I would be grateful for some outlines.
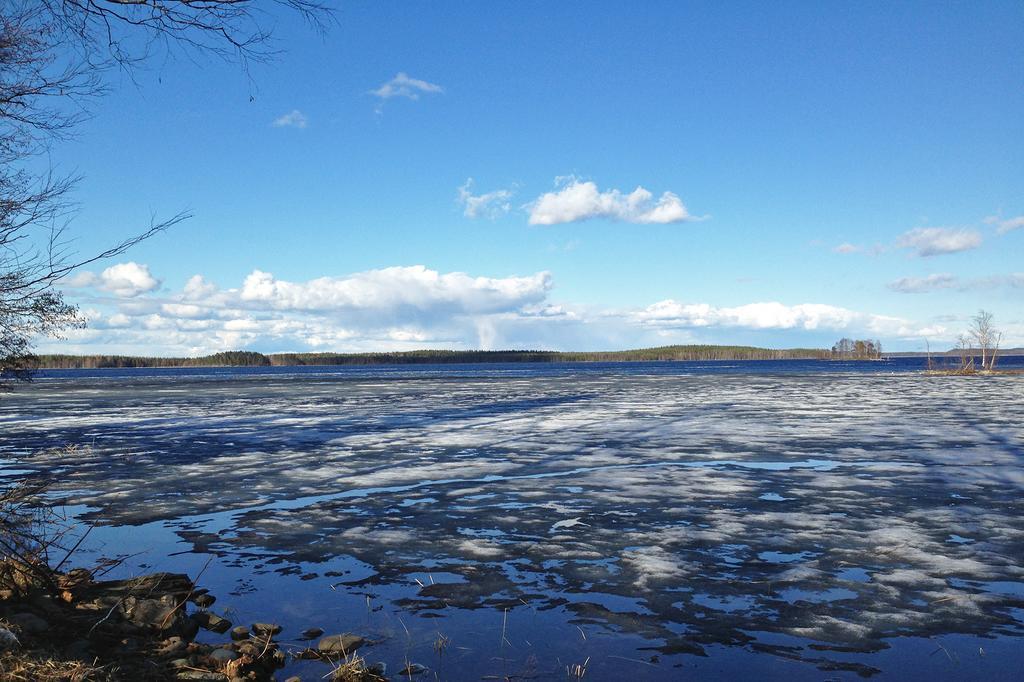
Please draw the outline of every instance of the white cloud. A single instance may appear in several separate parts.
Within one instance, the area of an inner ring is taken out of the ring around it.
[[[464,208],[463,215],[468,218],[474,219],[483,217],[493,219],[508,212],[511,208],[510,200],[513,194],[511,190],[505,189],[497,190],[475,196],[471,191],[473,182],[471,177],[458,190],[458,201]]]
[[[801,330],[808,331],[831,330],[845,330],[904,338],[920,336],[922,327],[904,319],[888,316],[860,312],[826,304],[801,304],[789,306],[778,302],[761,302],[732,307],[716,307],[706,303],[688,304],[669,299],[651,305],[633,314],[633,318],[642,325],[659,329],[693,329],[721,327],[742,330]]]
[[[964,228],[951,228],[934,227],[930,228],[917,228],[904,233],[899,240],[898,245],[902,247],[914,249],[918,256],[924,257],[968,251],[977,248],[982,243],[982,236],[978,231]]]
[[[685,304],[669,299],[650,305],[635,315],[641,323],[664,327],[738,327],[758,330],[769,329],[795,329],[815,330],[820,328],[841,329],[850,326],[858,317],[858,313],[839,307],[822,304],[804,304],[789,306],[776,302],[753,303],[735,307],[715,307],[708,304]]]
[[[948,273],[941,273],[939,274],[932,274],[922,278],[907,277],[896,280],[887,285],[889,289],[902,293],[923,293],[943,289],[959,288],[959,279]]]
[[[421,94],[436,94],[443,93],[444,89],[439,85],[422,80],[409,77],[406,73],[400,72],[394,77],[369,93],[384,101],[396,97],[401,97],[413,100],[418,100]]]
[[[207,312],[199,305],[179,303],[165,303],[161,305],[161,310],[168,315],[179,318],[194,319],[202,318],[207,316]]]
[[[947,273],[929,275],[922,278],[907,277],[893,281],[888,286],[891,290],[903,293],[922,293],[939,290],[945,290],[970,291],[995,289],[1004,287],[1011,288],[1024,288],[1024,273],[1013,273],[1006,275],[996,275],[965,280]]]
[[[128,327],[131,323],[131,318],[123,314],[118,313],[107,318],[106,322],[110,327],[119,328]]]
[[[275,119],[271,125],[275,127],[294,127],[302,129],[306,128],[308,124],[308,120],[307,116],[297,109],[293,109],[292,111],[282,115]]]
[[[555,184],[559,187],[556,191],[543,194],[529,206],[529,223],[533,225],[550,225],[580,221],[595,218],[605,218],[618,221],[641,224],[663,224],[694,220],[678,196],[671,192],[664,192],[656,202],[651,192],[640,186],[626,195],[615,189],[600,192],[594,182],[569,178]]]
[[[143,265],[133,262],[115,264],[98,274],[86,271],[78,273],[65,281],[66,286],[81,288],[88,287],[111,293],[118,297],[129,298],[152,291],[160,286],[160,281],[152,276],[147,265]]]
[[[217,287],[213,284],[207,281],[203,276],[196,274],[187,281],[183,291],[184,299],[192,301],[201,300],[210,297],[217,291]]]
[[[1024,215],[1006,219],[1004,219],[999,216],[990,216],[984,219],[984,223],[996,226],[998,234],[1002,235],[1018,229],[1024,228]]]
[[[886,246],[877,243],[871,246],[854,244],[848,242],[844,242],[831,249],[833,253],[846,255],[855,254],[862,254],[873,257],[878,256],[884,253],[888,250]]]
[[[412,348],[472,348],[492,344],[498,347],[506,343],[506,332],[541,316],[553,326],[572,317],[545,303],[552,281],[545,271],[522,277],[476,277],[460,272],[441,273],[418,265],[367,271],[341,277],[325,277],[303,282],[284,281],[258,269],[251,272],[237,288],[219,289],[199,275],[191,277],[180,292],[164,297],[138,297],[105,304],[116,309],[92,315],[89,333],[73,333],[74,340],[102,345],[104,352],[132,352],[136,354],[213,352],[230,348],[255,347],[262,350],[402,350]],[[99,276],[90,275],[88,286],[101,283]]]
[[[401,309],[423,311],[443,309],[460,314],[476,314],[509,311],[544,299],[551,285],[550,273],[542,272],[526,277],[489,278],[472,276],[459,272],[443,274],[420,265],[373,270],[342,277],[324,277],[301,283],[278,280],[271,274],[255,269],[245,280],[237,298],[246,303],[257,302],[278,310],[332,311],[383,310],[393,311]]]
[[[947,338],[945,328],[823,303],[786,304],[770,301],[728,307],[668,299],[647,306],[615,310],[551,300],[552,278],[546,271],[525,276],[485,277],[459,272],[442,273],[417,264],[301,281],[284,280],[256,269],[234,288],[218,288],[199,275],[192,277],[180,291],[89,303],[90,329],[69,331],[69,342],[40,342],[44,352],[91,352],[180,355],[244,348],[269,352],[320,350],[347,352],[423,348],[467,348],[612,349],[683,343],[753,343],[757,345],[818,345],[833,334],[879,337],[887,341],[920,337]],[[1024,286],[1024,273],[957,282],[956,287]],[[127,290],[116,268],[106,276],[111,285],[133,294],[137,286]],[[917,283],[908,278],[904,290],[938,285],[940,276]],[[96,285],[103,284],[103,274],[90,276]]]

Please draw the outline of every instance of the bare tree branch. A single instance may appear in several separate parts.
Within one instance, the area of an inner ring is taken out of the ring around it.
[[[151,220],[149,227],[91,256],[80,257],[71,252],[66,232],[76,208],[71,196],[79,177],[57,175],[51,162],[43,172],[36,171],[40,156],[48,156],[54,143],[70,137],[89,113],[89,104],[107,91],[103,74],[114,67],[130,71],[151,56],[155,47],[176,47],[238,61],[243,66],[275,55],[266,9],[277,5],[298,13],[313,29],[324,31],[333,14],[320,0],[127,0],[5,0],[0,5],[0,388],[5,378],[29,379],[33,365],[32,340],[40,336],[55,336],[84,324],[76,306],[67,303],[56,285],[76,269],[118,255],[191,216],[183,212],[163,221]]]

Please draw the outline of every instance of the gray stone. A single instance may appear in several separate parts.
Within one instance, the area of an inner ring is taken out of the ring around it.
[[[10,623],[17,626],[23,633],[34,634],[39,634],[45,632],[49,629],[49,623],[33,613],[25,612],[15,614],[5,619]]]
[[[212,651],[208,656],[217,663],[222,666],[238,658],[238,654],[230,649],[219,648]]]
[[[251,629],[254,634],[265,637],[279,634],[283,628],[279,624],[263,623],[253,623]]]
[[[187,646],[187,642],[182,638],[175,635],[164,640],[163,645],[157,649],[157,654],[161,656],[170,656],[178,654],[184,651]]]
[[[190,666],[190,661],[186,658],[178,658],[170,661],[169,666],[172,668],[182,668]]]
[[[19,649],[21,646],[20,642],[14,633],[8,629],[0,626],[0,652],[5,651],[9,651]]]
[[[364,645],[367,641],[362,637],[347,633],[328,636],[321,639],[316,647],[321,653],[340,654],[346,655],[354,651]]]
[[[237,645],[237,649],[240,654],[248,655],[255,659],[258,658],[263,648],[257,646],[256,644],[250,641],[245,642],[242,642]]]
[[[126,603],[128,610],[127,614],[129,619],[133,624],[141,626],[150,626],[162,630],[166,630],[178,625],[176,605],[155,599],[136,600],[133,604]]]
[[[232,624],[230,621],[214,614],[210,614],[210,617],[207,622],[207,629],[214,632],[222,634],[226,632],[231,628]]]
[[[188,576],[183,574],[163,573],[155,573],[150,575],[124,580],[96,582],[91,587],[91,591],[100,592],[116,593],[123,597],[125,593],[139,595],[168,594],[175,595],[183,599],[196,588]]]
[[[191,601],[199,607],[202,608],[207,608],[211,606],[215,603],[216,599],[213,595],[203,593],[205,594],[192,595]]]
[[[302,681],[301,677],[297,676],[293,676],[288,678],[283,682],[302,682]]]
[[[245,626],[237,626],[233,628],[232,627],[230,635],[232,640],[237,641],[242,641],[248,639],[250,634],[249,628]]]
[[[221,634],[226,632],[231,628],[232,623],[226,619],[209,612],[200,612],[192,615],[199,625],[205,629]]]
[[[418,675],[426,672],[429,670],[427,667],[417,663],[410,663],[398,673],[401,676],[407,676]]]
[[[321,636],[324,631],[319,628],[311,628],[304,630],[301,634],[302,639],[310,640]]]

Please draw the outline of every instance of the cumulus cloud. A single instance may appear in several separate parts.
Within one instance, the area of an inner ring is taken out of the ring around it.
[[[550,225],[581,221],[594,218],[604,218],[617,221],[641,224],[664,224],[681,222],[694,219],[676,194],[666,191],[655,201],[651,192],[640,186],[626,195],[615,188],[601,192],[594,182],[570,178],[558,181],[556,190],[542,195],[528,206],[530,225]]]
[[[202,318],[207,316],[207,312],[199,305],[179,303],[165,303],[161,305],[161,310],[168,315],[179,318],[194,319]]]
[[[897,243],[900,247],[912,249],[916,252],[918,256],[924,257],[968,251],[977,248],[982,243],[982,236],[978,231],[964,228],[954,228],[933,227],[929,228],[916,228],[903,234]]]
[[[483,217],[493,219],[508,212],[511,208],[510,200],[513,194],[512,190],[502,189],[476,195],[472,194],[473,179],[469,178],[458,190],[457,200],[463,207],[463,213],[465,217],[472,219]]]
[[[297,282],[279,279],[267,272],[254,270],[236,288],[219,288],[200,275],[191,277],[180,291],[160,297],[121,298],[109,305],[115,309],[90,316],[90,330],[72,332],[73,341],[94,344],[108,352],[191,354],[236,348],[251,348],[270,351],[307,350],[404,350],[412,348],[470,348],[511,343],[506,333],[543,318],[549,327],[574,320],[569,312],[546,303],[552,280],[546,271],[527,276],[484,277],[458,272],[442,273],[419,265],[367,271],[339,277],[326,277]],[[84,286],[104,285],[101,275],[89,274]],[[122,286],[114,271],[107,279]]]
[[[1024,228],[1024,215],[1006,219],[1004,219],[999,216],[990,216],[984,219],[985,224],[995,225],[998,234],[1002,235],[1018,229]]]
[[[207,281],[202,275],[196,274],[189,279],[186,283],[183,290],[183,299],[191,301],[201,300],[211,296],[217,291],[217,287],[213,284]]]
[[[732,307],[718,307],[705,303],[687,304],[670,299],[658,302],[636,312],[632,316],[640,325],[661,329],[695,329],[719,327],[752,330],[850,330],[902,337],[919,335],[922,328],[909,321],[895,317],[859,312],[832,305],[812,303],[788,305],[777,302],[761,302]]]
[[[406,73],[400,72],[394,77],[369,93],[384,101],[397,97],[401,97],[413,100],[418,100],[421,94],[439,94],[444,92],[443,88],[439,85],[422,80],[409,77]]]
[[[777,302],[758,302],[730,307],[666,300],[642,307],[615,310],[551,300],[552,278],[546,271],[524,276],[489,277],[457,272],[440,272],[421,265],[394,267],[301,281],[281,279],[268,272],[255,269],[236,286],[218,287],[200,275],[192,276],[178,292],[144,295],[135,293],[157,282],[144,266],[123,264],[89,277],[89,286],[106,286],[130,296],[89,304],[89,329],[69,331],[69,341],[55,346],[47,342],[39,344],[52,352],[112,352],[136,354],[200,354],[243,348],[272,352],[315,350],[351,352],[432,348],[472,348],[607,349],[683,343],[724,342],[734,335],[767,334],[765,344],[803,344],[808,333],[815,339],[820,331],[894,338],[943,337],[944,327],[926,327],[906,320],[820,303],[789,305]],[[973,284],[1024,286],[1024,273],[969,281]]]
[[[833,248],[833,252],[843,254],[847,254],[858,253],[864,250],[862,247],[848,243],[843,243]]]
[[[106,321],[109,326],[115,328],[121,328],[128,327],[131,323],[131,318],[126,315],[119,313],[106,317]]]
[[[307,127],[308,123],[308,118],[299,109],[293,109],[292,111],[282,115],[277,118],[272,122],[272,126],[277,127],[293,127],[303,129]]]
[[[241,301],[248,303],[258,302],[277,310],[327,311],[416,309],[422,311],[445,309],[464,314],[490,313],[513,310],[525,305],[543,300],[551,286],[551,275],[544,271],[531,276],[499,278],[474,277],[462,272],[440,273],[422,266],[409,266],[367,271],[343,277],[324,277],[300,283],[278,280],[270,273],[254,270],[245,280],[238,294]]]
[[[78,273],[64,282],[66,286],[81,288],[92,288],[110,293],[118,297],[129,298],[152,291],[159,287],[161,282],[151,274],[148,266],[132,262],[127,262],[114,265],[107,268],[98,274],[87,271]]]

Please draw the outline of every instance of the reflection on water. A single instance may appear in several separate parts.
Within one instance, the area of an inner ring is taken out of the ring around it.
[[[565,678],[565,668],[589,659],[587,679],[676,679],[685,674],[810,678],[872,676],[1011,679],[1024,664],[1024,426],[1020,378],[969,379],[869,373],[682,374],[631,366],[578,373],[425,372],[247,376],[182,374],[44,381],[4,401],[0,419],[0,455],[14,467],[51,478],[77,518],[96,525],[83,558],[141,552],[122,569],[199,570],[211,554],[217,559],[201,580],[238,622],[274,614],[293,635],[308,627],[359,631],[377,641],[365,654],[397,671],[407,659],[429,666],[443,679],[476,679],[486,675]],[[322,676],[321,664],[304,662],[291,669]],[[451,642],[438,654],[439,632]]]

